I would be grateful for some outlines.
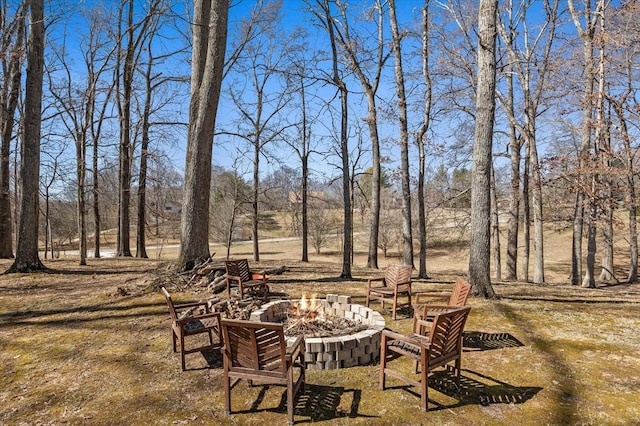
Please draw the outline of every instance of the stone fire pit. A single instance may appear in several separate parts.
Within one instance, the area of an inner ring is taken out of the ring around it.
[[[351,303],[351,296],[328,294],[325,299],[317,301],[327,314],[352,320],[368,325],[367,329],[345,335],[325,337],[305,337],[305,363],[307,369],[336,369],[368,364],[379,360],[381,333],[385,326],[385,321],[381,314],[362,305]],[[299,300],[280,300],[265,304],[259,309],[251,312],[250,321],[280,322],[280,318],[297,306]],[[296,337],[287,337],[288,342],[292,342]]]

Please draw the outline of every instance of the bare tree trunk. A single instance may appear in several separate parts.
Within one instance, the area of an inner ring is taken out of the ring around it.
[[[535,138],[535,130],[530,133],[534,136],[529,139],[529,160],[531,164],[530,168],[532,188],[532,196],[534,227],[534,274],[533,283],[544,283],[544,261],[543,230],[542,182],[537,151],[537,146]],[[527,125],[532,126],[533,122]]]
[[[376,100],[376,94],[380,82],[382,70],[388,57],[384,51],[383,7],[379,0],[375,0],[372,8],[377,14],[377,29],[378,33],[375,59],[371,61],[375,70],[373,79],[366,76],[363,67],[363,61],[359,59],[357,49],[359,43],[351,38],[345,4],[340,1],[335,2],[342,17],[342,22],[338,25],[334,24],[334,35],[347,56],[351,68],[359,79],[367,100],[367,117],[366,121],[371,139],[372,155],[372,164],[370,214],[370,228],[367,267],[372,268],[378,268],[378,247],[380,220],[381,192],[381,180],[380,147]],[[368,60],[371,52],[366,52]]]
[[[579,166],[580,171],[586,166],[592,142],[591,138],[593,109],[592,100],[595,76],[593,43],[599,11],[604,4],[601,0],[598,0],[597,11],[591,10],[591,0],[586,0],[584,17],[585,27],[582,27],[581,18],[575,8],[573,0],[567,0],[570,12],[583,44],[584,85],[583,102],[582,133],[580,150],[578,154]],[[582,188],[577,194],[573,225],[573,233],[572,272],[571,277],[573,285],[578,285],[582,278],[582,238],[584,223],[584,210],[585,196]]]
[[[309,228],[308,223],[308,191],[309,169],[308,161],[309,157],[308,147],[310,136],[307,129],[306,104],[304,82],[303,77],[301,77],[302,128],[301,156],[302,172],[302,256],[301,261],[305,262],[309,262],[308,253],[308,232]]]
[[[190,114],[185,177],[185,185],[181,223],[181,244],[178,262],[180,270],[188,270],[210,257],[208,241],[209,204],[211,177],[211,163],[213,138],[224,63],[227,34],[228,0],[197,0],[194,5],[193,42]]]
[[[604,133],[604,103],[605,73],[604,68],[605,62],[604,41],[601,37],[600,56],[597,71],[593,69],[593,43],[596,26],[599,19],[603,35],[604,33],[604,15],[606,6],[604,0],[598,0],[594,17],[592,30],[586,34],[581,31],[585,48],[585,61],[588,53],[586,47],[591,47],[589,59],[591,73],[586,73],[586,78],[590,79],[592,87],[596,78],[599,83],[597,98],[597,115],[595,123],[594,152],[597,157],[603,156],[602,149]],[[597,170],[591,177],[590,206],[591,213],[588,219],[588,245],[586,261],[586,271],[582,281],[582,288],[595,288],[595,262],[598,214],[599,210],[597,196],[600,192],[600,177]],[[592,102],[589,97],[589,102],[585,102],[589,107],[590,117],[592,109]],[[590,136],[593,123],[589,122],[588,127],[584,132],[588,131]],[[590,9],[586,13],[591,14]],[[572,15],[576,16],[572,10]]]
[[[86,134],[85,129],[76,136],[77,140],[75,141],[76,149],[76,173],[78,181],[77,186],[77,193],[78,235],[79,265],[86,265],[87,249],[86,207],[86,194],[85,190],[86,184]]]
[[[409,168],[409,135],[408,130],[407,107],[401,49],[401,37],[398,28],[396,13],[395,0],[389,0],[390,14],[390,20],[392,32],[392,42],[395,59],[395,74],[398,104],[400,127],[401,169],[402,177],[402,216],[403,220],[402,229],[403,253],[403,263],[407,265],[413,265],[413,249],[412,228],[411,205],[410,177]]]
[[[352,252],[353,248],[353,228],[352,207],[351,196],[352,194],[350,182],[351,182],[349,166],[348,131],[348,101],[347,97],[348,93],[345,83],[338,77],[336,72],[336,84],[339,88],[340,92],[341,106],[341,135],[340,140],[342,164],[344,215],[344,221],[343,230],[344,234],[343,249],[343,261],[340,278],[351,279]]]
[[[101,136],[103,123],[109,101],[113,92],[114,85],[111,85],[102,104],[99,115],[96,119],[91,119],[91,132],[93,144],[92,163],[92,189],[93,203],[94,225],[94,258],[101,258],[100,248],[101,228],[100,197],[99,161],[99,141]],[[95,111],[94,106],[90,110]]]
[[[326,30],[329,37],[331,52],[332,70],[330,81],[338,90],[340,95],[341,111],[340,152],[342,164],[343,214],[343,257],[341,278],[349,279],[353,276],[351,270],[353,246],[353,217],[351,196],[353,192],[352,187],[349,159],[348,132],[348,91],[345,82],[341,79],[339,69],[339,59],[335,29],[335,21],[331,15],[329,0],[314,0],[318,9],[312,10],[322,27]]]
[[[134,50],[133,42],[134,38],[133,17],[133,0],[122,0],[119,12],[119,18],[118,22],[119,28],[124,24],[123,20],[126,6],[128,5],[126,36],[119,37],[119,44],[127,40],[126,49],[122,44],[118,54],[116,67],[118,111],[120,123],[119,159],[119,175],[118,184],[119,188],[118,209],[117,256],[131,257],[130,244],[130,221],[129,217],[131,174],[131,120],[130,111],[132,91]]]
[[[596,203],[592,200],[591,203],[590,214],[587,219],[588,228],[587,241],[587,248],[586,267],[585,274],[582,281],[582,288],[595,288],[595,265],[596,245],[597,229],[595,224],[598,211]]]
[[[252,232],[253,254],[253,260],[257,262],[260,260],[259,245],[259,207],[258,203],[259,189],[259,171],[260,149],[260,130],[256,129],[254,136],[255,139],[254,144],[253,175],[253,186],[252,209]],[[257,116],[261,116],[259,112]]]
[[[602,232],[602,268],[600,274],[599,279],[603,281],[609,281],[615,278],[614,273],[614,248],[613,244],[614,236],[614,227],[613,229],[614,214],[612,205],[613,201],[613,180],[610,175],[606,174],[603,177],[603,199],[605,200],[603,208],[604,210],[604,222]],[[611,152],[610,134],[609,127],[610,119],[606,117],[603,126],[605,126],[603,140],[605,146],[601,149],[604,171],[609,170],[611,166],[610,156]]]
[[[6,52],[0,52],[0,61],[2,61],[2,69],[8,71],[4,77],[3,84],[0,90],[0,136],[1,140],[0,159],[0,258],[8,259],[14,257],[13,250],[13,230],[11,208],[10,173],[10,162],[11,144],[15,120],[15,114],[18,104],[19,95],[21,91],[22,67],[24,56],[25,23],[24,8],[18,6],[13,19],[9,22],[0,22],[3,37],[7,42],[13,38],[13,43],[6,48]]]
[[[630,251],[629,270],[627,280],[630,284],[636,282],[638,278],[638,256],[639,252],[638,247],[637,214],[638,203],[635,188],[634,153],[628,131],[627,122],[621,102],[610,99],[609,100],[618,118],[620,133],[624,148],[626,171],[626,191],[628,202],[629,249]],[[633,90],[631,90],[624,96],[625,100]]]
[[[523,176],[523,187],[522,191],[523,209],[523,245],[522,268],[522,275],[521,279],[525,282],[529,282],[529,265],[530,261],[531,229],[530,184],[530,170],[531,166],[530,156],[530,144],[526,142],[525,157],[524,162],[525,168]]]
[[[423,113],[423,121],[416,137],[419,152],[418,191],[418,217],[420,248],[419,272],[418,276],[423,279],[427,279],[426,256],[427,244],[425,189],[425,179],[426,159],[424,137],[429,128],[432,103],[432,86],[429,62],[429,8],[430,0],[426,0],[422,11],[422,73],[425,85],[425,99]]]
[[[45,269],[39,258],[38,245],[39,186],[40,164],[41,116],[43,88],[45,36],[44,11],[44,0],[29,0],[29,33],[27,49],[27,64],[24,127],[24,138],[22,150],[21,175],[21,183],[22,197],[18,235],[18,241],[15,260],[7,272],[28,272]]]
[[[152,53],[154,36],[157,29],[157,20],[155,20],[149,37],[147,41],[147,48],[148,58],[144,74],[145,82],[145,95],[142,119],[141,149],[140,160],[138,186],[136,244],[136,258],[148,258],[146,250],[146,200],[147,178],[148,161],[150,137],[150,119],[154,86],[153,78],[154,57]]]
[[[507,241],[506,280],[511,281],[517,280],[518,239],[520,216],[520,202],[522,195],[520,188],[520,180],[521,144],[515,134],[515,128],[511,127],[511,140],[510,144],[511,148],[511,191],[509,205],[509,216],[507,226]]]
[[[491,229],[492,227],[491,249],[493,253],[493,266],[494,270],[493,277],[497,280],[501,280],[501,253],[499,221],[499,215],[495,179],[495,171],[492,167],[491,176]]]
[[[497,28],[496,29],[497,0],[480,0],[478,19],[478,33],[477,60],[478,66],[476,92],[476,121],[473,150],[473,161],[471,207],[471,241],[469,259],[469,280],[473,286],[473,294],[487,298],[492,298],[496,296],[491,284],[490,269],[490,181],[492,166],[492,146],[495,109],[496,59],[495,53]]]
[[[101,256],[100,246],[101,232],[101,216],[99,204],[100,197],[99,168],[99,145],[98,141],[99,139],[94,132],[93,142],[92,165],[92,193],[94,224],[94,258],[100,258]]]

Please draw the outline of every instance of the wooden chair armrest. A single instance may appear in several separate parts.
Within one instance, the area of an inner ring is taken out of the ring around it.
[[[421,299],[430,299],[447,300],[451,297],[451,293],[416,293],[416,304],[420,303]]]
[[[174,307],[176,309],[188,308],[202,306],[208,306],[206,301],[202,301],[198,302],[194,302],[179,304],[175,304]]]
[[[212,312],[208,313],[199,315],[195,315],[188,317],[182,318],[177,321],[178,324],[184,324],[195,321],[205,319],[213,318],[217,318],[219,325],[220,319],[220,313],[218,312]]]
[[[238,283],[238,285],[242,283],[242,279],[241,278],[237,276],[227,275],[226,278],[227,281],[234,281]]]
[[[300,353],[304,347],[304,336],[299,334],[294,342],[291,346],[287,347],[286,354],[286,358],[287,362],[293,361]]]
[[[415,319],[414,324],[414,328],[413,332],[416,333],[417,333],[417,331],[420,326],[430,328],[433,322],[422,319]],[[423,333],[419,333],[417,334],[421,334]]]
[[[382,335],[385,340],[397,340],[416,346],[423,348],[429,348],[430,344],[428,337],[415,334],[407,335],[402,334],[388,330],[383,330]]]

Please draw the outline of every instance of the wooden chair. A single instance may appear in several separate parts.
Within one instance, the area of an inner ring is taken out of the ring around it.
[[[368,278],[366,297],[366,305],[368,308],[371,300],[380,300],[383,308],[386,301],[392,303],[392,319],[396,320],[396,311],[399,307],[406,306],[411,306],[411,281],[412,265],[395,264],[387,266],[384,277],[372,278]],[[408,300],[406,303],[399,303],[398,298],[401,296],[406,296]],[[381,282],[382,286],[372,286],[376,282]]]
[[[222,350],[223,358],[223,372],[225,399],[225,410],[227,414],[231,414],[231,391],[241,378],[250,382],[254,380],[287,386],[287,414],[289,424],[293,424],[294,404],[295,397],[304,386],[305,376],[304,351],[304,342],[302,334],[297,338],[291,347],[287,347],[284,336],[283,324],[273,323],[223,319],[221,322],[224,345]],[[297,368],[299,376],[294,381],[294,372]]]
[[[459,277],[456,277],[455,283],[450,293],[418,293],[416,296],[416,302],[414,305],[414,333],[423,334],[425,333],[436,314],[442,313],[450,310],[454,308],[465,306],[471,291],[472,286],[469,282]],[[420,303],[425,299],[440,301],[440,303],[430,303],[428,304]]]
[[[220,313],[212,312],[206,302],[195,302],[175,305],[168,291],[162,286],[162,291],[165,297],[168,307],[172,323],[172,331],[173,353],[177,352],[177,341],[180,341],[181,363],[182,371],[185,371],[185,355],[196,352],[209,349],[219,349],[221,345],[220,326]],[[185,337],[208,333],[208,344],[185,349]],[[203,313],[194,313],[198,310],[203,311]]]
[[[433,370],[440,367],[445,367],[454,373],[458,387],[460,383],[462,344],[464,326],[471,307],[465,306],[435,316],[428,336],[416,334],[405,335],[383,329],[382,335],[380,361],[380,388],[384,391],[386,383],[386,376],[394,377],[419,388],[421,395],[421,409],[426,412],[428,408],[428,374]],[[414,366],[414,375],[410,377],[388,367],[389,362],[400,357],[405,357],[417,362],[420,372]],[[449,364],[453,362],[453,367]]]
[[[269,290],[267,283],[269,276],[265,274],[254,273],[250,270],[247,258],[246,259],[235,260],[225,261],[226,275],[226,282],[228,295],[230,296],[231,288],[232,286],[237,287],[241,298],[244,298],[245,291],[251,294],[255,294],[262,293],[262,297],[266,300]]]

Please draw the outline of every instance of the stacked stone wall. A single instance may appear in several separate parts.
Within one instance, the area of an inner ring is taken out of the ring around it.
[[[348,335],[324,337],[305,337],[305,361],[307,369],[337,369],[370,364],[379,360],[381,333],[385,326],[385,321],[381,314],[362,305],[351,303],[351,296],[330,294],[320,302],[325,314],[360,322],[369,328]],[[278,322],[282,315],[296,307],[299,301],[281,300],[263,305],[260,309],[252,312],[250,321]],[[290,337],[289,342],[295,339]]]

